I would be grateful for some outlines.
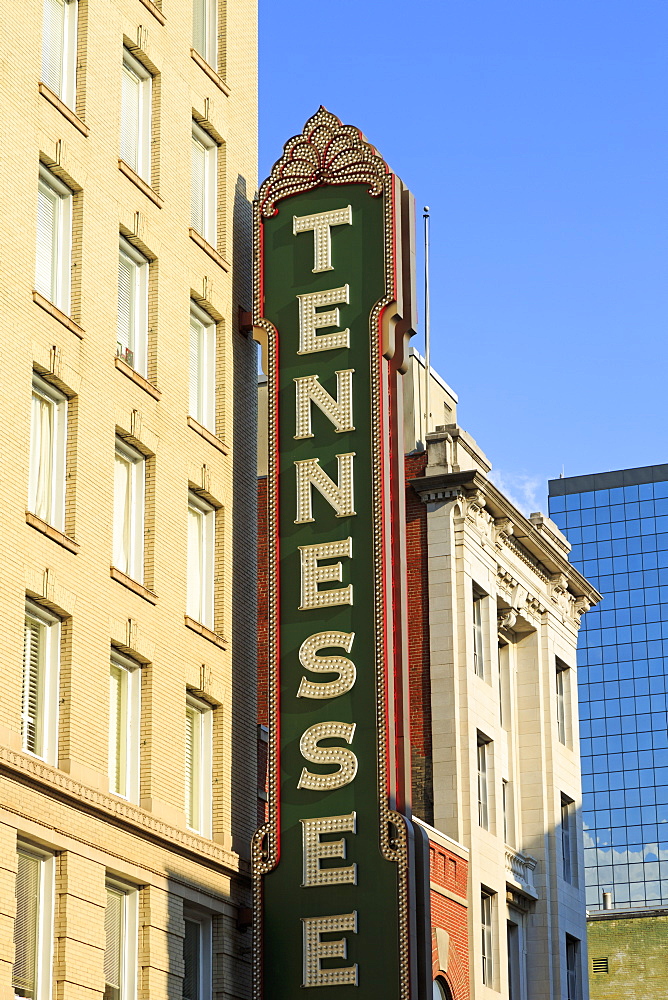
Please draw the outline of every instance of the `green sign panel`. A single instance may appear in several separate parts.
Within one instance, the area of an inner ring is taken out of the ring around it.
[[[411,824],[402,812],[406,810],[405,659],[400,515],[403,465],[400,431],[400,373],[406,336],[410,331],[410,266],[400,254],[410,222],[410,196],[374,149],[356,131],[321,109],[289,144],[261,190],[256,213],[255,334],[267,340],[270,411],[270,802],[268,823],[255,836],[253,861],[259,929],[256,941],[256,997],[275,1000],[299,997],[368,1000],[415,997],[412,948]]]

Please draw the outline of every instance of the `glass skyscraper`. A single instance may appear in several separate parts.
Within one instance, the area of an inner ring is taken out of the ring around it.
[[[668,720],[666,710],[668,683],[668,464],[555,480],[549,482],[549,514],[572,544],[571,561],[603,595],[603,602],[583,616],[578,646],[578,677],[582,765],[584,838],[588,909],[602,909],[602,892],[612,892],[612,907],[668,907]]]

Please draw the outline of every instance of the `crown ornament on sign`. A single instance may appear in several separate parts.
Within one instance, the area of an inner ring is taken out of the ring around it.
[[[390,172],[388,166],[377,151],[354,126],[345,125],[334,115],[322,107],[307,121],[301,134],[288,140],[281,158],[275,163],[269,176],[263,183],[259,193],[259,207],[262,218],[276,215],[278,202],[282,199],[327,184],[336,185],[359,183],[367,185],[371,196],[379,196],[382,192],[385,179]]]

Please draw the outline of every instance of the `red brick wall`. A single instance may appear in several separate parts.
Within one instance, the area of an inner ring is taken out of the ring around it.
[[[432,967],[433,977],[441,976],[448,983],[454,1000],[469,1000],[470,995],[469,976],[469,953],[467,908],[455,900],[451,899],[432,889],[431,894],[432,924]],[[430,881],[466,899],[467,895],[468,862],[436,843],[430,841]],[[449,933],[449,949],[447,969],[440,968],[435,930],[438,926]]]
[[[429,641],[427,555],[427,508],[410,485],[410,480],[424,475],[427,461],[426,453],[422,452],[405,456],[406,491],[407,601],[409,661],[409,686],[411,727],[413,811],[428,824],[433,824],[431,705],[429,662]]]

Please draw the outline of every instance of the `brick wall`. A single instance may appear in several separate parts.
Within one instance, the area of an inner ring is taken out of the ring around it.
[[[587,930],[589,961],[589,979],[591,1000],[662,1000],[668,997],[668,914],[664,915],[636,917],[631,919],[589,920]],[[593,972],[595,962],[602,959],[607,959],[608,972]]]
[[[429,608],[427,550],[427,508],[410,485],[410,480],[424,475],[427,459],[425,452],[405,456],[406,491],[406,524],[408,616],[409,675],[411,738],[412,791],[414,812],[428,823],[433,824],[432,745],[431,740],[431,694],[429,664]]]
[[[430,843],[430,867],[432,926],[432,976],[444,978],[451,991],[453,1000],[468,1000],[470,995],[469,980],[469,953],[467,908],[466,903],[468,872],[468,861],[431,838]],[[447,946],[443,948],[443,936],[438,934],[438,928],[448,933]]]

